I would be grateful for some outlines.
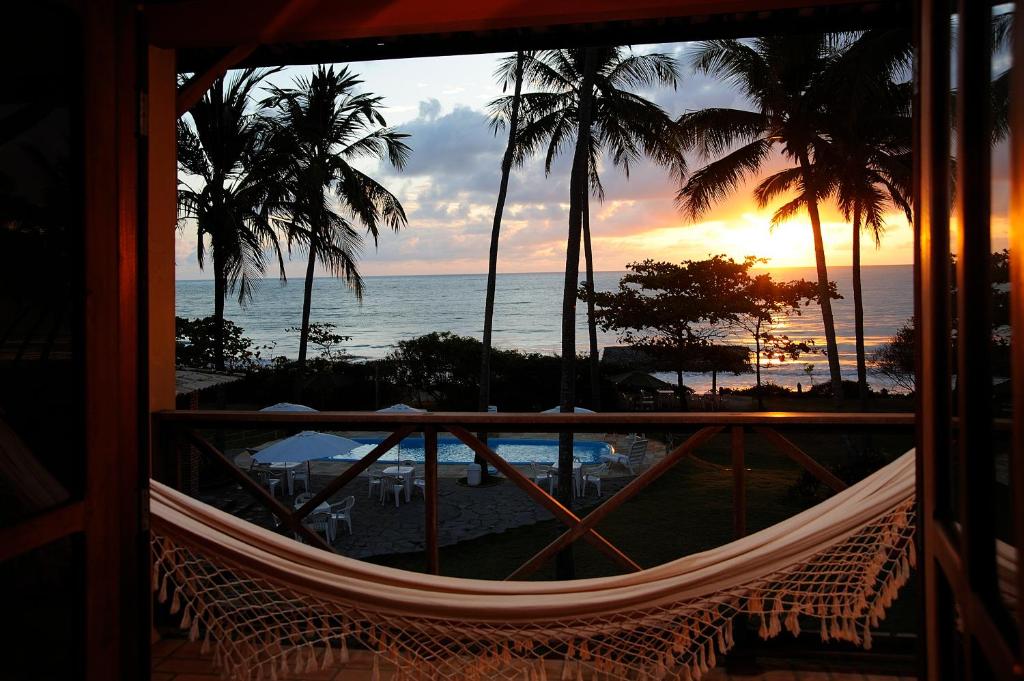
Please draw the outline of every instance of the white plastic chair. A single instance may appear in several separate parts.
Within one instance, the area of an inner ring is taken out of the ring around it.
[[[352,511],[355,501],[355,496],[349,496],[339,502],[330,504],[330,516],[333,526],[332,531],[336,536],[338,521],[344,521],[350,534],[352,534]]]
[[[553,495],[555,482],[557,477],[550,468],[542,468],[539,463],[535,462],[530,462],[531,476],[538,487],[543,487],[542,483],[546,482],[548,487],[548,492]]]
[[[310,480],[310,475],[307,463],[307,467],[297,467],[291,471],[293,488],[294,488],[294,484],[301,481],[306,492],[311,491]]]
[[[368,470],[368,498],[372,498],[374,489],[375,487],[379,488],[382,486],[383,476],[380,467],[374,467]],[[378,498],[382,493],[378,488]]]
[[[420,467],[414,470],[412,483],[414,489],[418,489],[425,500],[425,489],[426,485],[425,476],[425,472]]]
[[[260,485],[267,487],[271,496],[278,496],[278,489],[283,489],[281,478],[272,474],[269,470],[257,467],[251,469]]]
[[[312,499],[314,495],[308,492],[304,492],[295,496],[294,503],[294,507],[297,509]]]
[[[609,469],[609,463],[604,463],[584,470],[582,476],[582,496],[586,496],[586,490],[588,485],[595,485],[598,498],[602,496],[602,476],[608,475]]]
[[[407,497],[406,502],[410,501],[409,496],[409,488],[406,487],[404,476],[399,475],[385,476],[382,482],[381,493],[381,502],[384,503],[387,499],[389,493],[394,497],[396,509],[399,505],[401,496],[404,490]]]
[[[312,512],[302,520],[302,524],[313,531],[325,534],[328,543],[333,543],[334,539],[334,524],[332,515],[329,511],[323,510],[318,510]]]

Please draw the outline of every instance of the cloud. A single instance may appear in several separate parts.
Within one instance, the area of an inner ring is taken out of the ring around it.
[[[430,121],[436,119],[440,113],[441,109],[441,104],[439,100],[435,98],[419,101],[418,112],[419,110],[418,118]]]

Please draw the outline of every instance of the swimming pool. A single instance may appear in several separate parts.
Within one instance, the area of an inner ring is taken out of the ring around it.
[[[487,443],[508,462],[518,464],[531,462],[554,463],[558,457],[558,439],[522,439],[492,438]],[[438,437],[438,461],[443,464],[472,463],[475,454],[469,447],[455,437]],[[380,462],[394,461],[398,459],[421,462],[425,460],[423,437],[406,437],[398,447],[391,449],[380,458]],[[614,452],[612,447],[603,441],[575,440],[574,445],[574,455],[584,463],[596,463],[600,461],[600,455]],[[352,439],[365,444],[350,454],[331,458],[343,461],[357,461],[370,452],[383,438],[356,437]]]

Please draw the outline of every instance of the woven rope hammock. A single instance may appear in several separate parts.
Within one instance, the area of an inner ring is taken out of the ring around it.
[[[877,625],[913,567],[914,460],[912,451],[849,489],[775,526],[726,545],[639,572],[613,577],[562,582],[498,582],[440,577],[384,568],[311,548],[200,503],[151,481],[153,588],[179,615],[192,640],[201,640],[226,678],[245,680],[271,680],[347,663],[351,645],[375,652],[372,677],[379,680],[381,658],[395,666],[394,679],[514,679],[544,681],[549,678],[544,659],[562,660],[560,679],[699,679],[733,644],[733,619],[742,613],[756,619],[765,638],[815,625],[823,640],[838,639],[870,647],[872,627]]]

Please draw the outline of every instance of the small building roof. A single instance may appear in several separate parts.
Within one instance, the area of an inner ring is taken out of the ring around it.
[[[235,382],[242,379],[243,375],[208,370],[185,368],[177,368],[176,373],[176,395],[181,396],[203,391],[210,388]]]

